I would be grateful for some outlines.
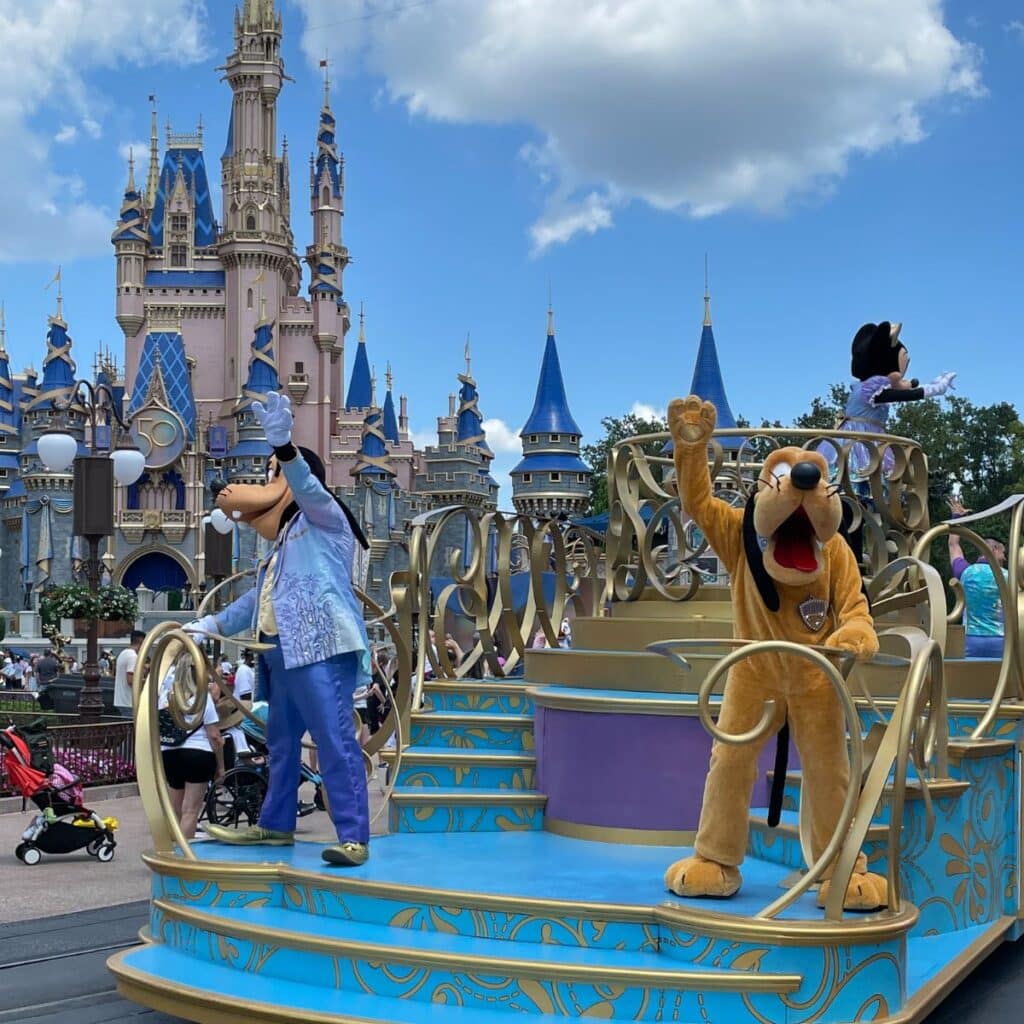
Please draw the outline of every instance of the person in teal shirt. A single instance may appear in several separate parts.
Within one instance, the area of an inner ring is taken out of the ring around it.
[[[964,556],[959,537],[950,533],[948,541],[950,558],[954,577],[960,580],[965,596],[964,622],[966,635],[965,656],[969,659],[1002,659],[1004,643],[1004,613],[998,582],[988,561],[983,557],[972,563]],[[991,548],[1000,566],[1005,566],[1005,544],[996,538],[986,536],[985,541]],[[969,513],[958,499],[950,499],[949,504],[954,518],[959,518]],[[1003,567],[1004,577],[1008,574]]]

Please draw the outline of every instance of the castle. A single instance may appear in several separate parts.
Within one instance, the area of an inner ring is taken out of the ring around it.
[[[226,143],[221,158],[222,211],[218,221],[211,195],[202,131],[177,135],[168,127],[161,161],[156,110],[152,115],[149,163],[144,185],[138,185],[133,159],[112,240],[116,265],[116,318],[124,335],[123,375],[112,358],[98,360],[93,378],[108,387],[146,459],[146,472],[135,485],[115,489],[115,530],[102,559],[112,581],[174,594],[196,592],[205,578],[203,517],[211,504],[209,485],[214,479],[260,482],[270,451],[251,412],[252,403],[273,390],[285,390],[294,402],[296,442],[323,454],[330,486],[352,507],[371,543],[357,574],[370,593],[383,601],[390,573],[403,563],[402,537],[411,518],[432,508],[462,503],[483,512],[496,508],[498,494],[467,342],[465,368],[437,426],[437,444],[418,451],[411,441],[407,397],[395,398],[389,365],[381,402],[368,353],[363,314],[346,388],[346,342],[353,319],[342,281],[351,257],[343,239],[345,172],[327,77],[308,179],[311,239],[300,261],[292,223],[292,180],[287,142],[278,147],[277,101],[286,77],[281,51],[283,23],[275,0],[247,0],[235,14],[234,50],[221,69],[232,95]],[[0,546],[5,554],[0,579],[0,607],[16,611],[45,584],[68,582],[81,564],[81,544],[71,533],[71,474],[52,474],[36,455],[39,435],[61,429],[78,438],[83,454],[90,439],[83,409],[68,399],[78,376],[58,289],[57,311],[50,319],[41,378],[32,370],[12,375],[4,335],[0,332]],[[550,315],[534,411],[523,430],[523,459],[513,472],[513,502],[518,510],[537,516],[580,515],[588,503],[590,470],[580,459],[581,432],[569,412]],[[234,562],[240,568],[251,566],[256,544],[251,531],[237,531]],[[112,418],[101,416],[100,449],[122,441]]]

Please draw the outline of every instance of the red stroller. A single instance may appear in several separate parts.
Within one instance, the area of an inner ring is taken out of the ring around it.
[[[22,836],[22,842],[16,847],[15,854],[25,865],[39,864],[43,853],[56,855],[72,853],[82,849],[102,862],[109,862],[114,858],[116,822],[112,819],[103,819],[83,805],[81,785],[64,768],[54,763],[49,739],[43,721],[20,728],[14,725],[0,732],[1,761],[12,786],[39,808],[40,812]]]

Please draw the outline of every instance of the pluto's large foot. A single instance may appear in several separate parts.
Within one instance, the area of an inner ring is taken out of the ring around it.
[[[665,875],[665,886],[679,896],[694,898],[729,898],[739,890],[742,882],[741,875],[737,867],[722,865],[695,854],[671,865]]]
[[[855,872],[850,878],[844,901],[844,910],[856,912],[868,912],[885,908],[888,904],[888,886],[886,878],[878,874],[869,872],[861,873]],[[819,889],[817,903],[820,908],[825,906],[831,881],[824,881]]]

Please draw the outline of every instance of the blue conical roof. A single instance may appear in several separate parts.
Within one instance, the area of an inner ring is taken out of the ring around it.
[[[248,405],[253,400],[262,400],[268,393],[280,390],[280,382],[273,347],[273,321],[264,321],[257,326],[251,349],[248,378],[243,391],[243,404]]]
[[[730,408],[726,394],[712,327],[710,323],[705,323],[703,327],[690,389],[690,393],[714,404],[717,411],[717,427],[722,428],[736,428],[736,420]]]
[[[386,439],[391,442],[395,443],[399,443],[399,428],[391,389],[389,387],[386,393],[383,409],[383,431]]]
[[[67,324],[62,320],[55,318],[50,320],[50,328],[47,334],[47,353],[43,365],[43,379],[39,386],[40,394],[52,397],[55,392],[68,391],[74,386],[76,379],[76,365],[70,354],[72,341],[67,332]]]
[[[550,325],[533,409],[521,433],[548,433],[581,435],[582,431],[572,416],[568,406],[558,352],[553,329]]]
[[[372,407],[372,393],[371,374],[366,347],[365,339],[361,338],[357,346],[355,358],[346,401],[346,409],[360,409]]]
[[[463,444],[475,445],[488,456],[493,455],[487,443],[482,418],[478,406],[479,395],[474,378],[467,375],[460,375],[458,379],[462,385],[459,392],[460,407],[457,419],[457,441]]]
[[[384,478],[394,476],[395,472],[390,465],[385,443],[381,412],[372,408],[364,420],[362,440],[358,462],[353,472],[358,475],[373,476]]]

